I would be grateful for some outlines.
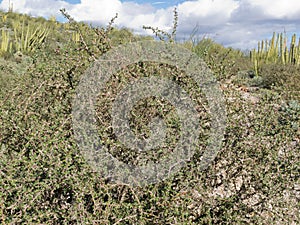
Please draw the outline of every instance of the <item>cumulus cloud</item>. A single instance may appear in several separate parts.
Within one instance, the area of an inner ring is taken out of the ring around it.
[[[48,17],[53,15],[58,16],[59,16],[59,9],[64,8],[72,8],[72,5],[66,2],[67,1],[57,0],[9,0],[3,0],[0,4],[0,9],[7,11],[9,7],[9,3],[14,5],[13,6],[13,10],[16,12],[28,14],[35,16],[39,16]]]
[[[264,12],[264,14],[266,18],[279,19],[292,19],[296,17],[300,18],[299,17],[300,7],[300,2],[297,0],[291,0],[287,1],[281,0],[248,0],[246,1],[242,1],[242,3],[245,2],[249,4],[252,8],[257,8]]]
[[[199,38],[206,35],[227,46],[237,47],[242,49],[255,47],[257,41],[268,38],[272,35],[273,31],[280,32],[286,31],[291,33],[299,31],[300,25],[300,1],[296,0],[193,0],[188,0],[176,5],[179,15],[179,21],[177,33],[178,38],[185,38],[190,36],[196,27]],[[114,0],[82,0],[76,4],[71,4],[64,0],[11,0],[14,5],[14,11],[30,14],[36,16],[42,16],[47,17],[54,15],[59,18],[60,16],[59,9],[64,8],[78,21],[84,21],[93,23],[99,25],[106,25],[117,12],[119,16],[115,24],[120,27],[127,27],[140,34],[147,32],[142,29],[142,25],[157,27],[166,30],[172,29],[173,11],[175,6],[164,8],[158,8],[159,4],[148,4],[136,3],[137,0],[126,1]],[[1,10],[7,10],[9,0],[3,0],[0,4]],[[162,4],[166,1],[155,1]],[[180,1],[172,1],[175,3]]]
[[[77,20],[84,21],[96,21],[101,23],[105,23],[109,21],[112,17],[114,17],[116,13],[120,13],[122,9],[122,3],[118,0],[81,0],[81,4],[77,4],[70,10],[68,10],[71,15]]]

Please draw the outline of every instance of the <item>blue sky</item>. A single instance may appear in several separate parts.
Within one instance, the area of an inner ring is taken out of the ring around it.
[[[143,25],[157,27],[170,32],[172,27],[174,6],[178,8],[179,20],[177,32],[177,39],[188,39],[194,30],[197,30],[196,37],[200,39],[204,37],[209,37],[226,46],[243,49],[251,49],[257,46],[258,41],[271,38],[273,32],[282,32],[286,31],[288,34],[297,33],[300,29],[300,0],[177,0],[171,1],[155,0],[64,0],[0,0],[0,9],[7,11],[9,1],[13,3],[13,8],[15,12],[25,13],[34,16],[42,16],[46,18],[54,15],[59,21],[62,17],[58,9],[66,8],[67,12],[78,21],[83,21],[97,25],[104,26],[118,13],[118,17],[115,24],[118,27],[126,27],[138,34],[153,34],[142,29]]]
[[[81,2],[80,0],[68,0],[66,1],[72,4],[77,4]]]
[[[128,2],[133,1],[140,4],[144,4],[146,3],[150,4],[156,8],[164,8],[171,7],[180,3],[182,3],[185,1],[183,0],[177,0],[169,1],[165,0],[167,1],[159,0],[161,1],[157,0],[124,0],[120,2]],[[69,0],[71,1],[73,0]]]
[[[140,4],[150,4],[156,8],[164,8],[171,7],[180,3],[182,3],[186,1],[184,0],[171,0],[173,1],[164,0],[166,1],[160,0],[161,1],[157,0],[121,0],[121,2],[134,2]],[[68,2],[72,4],[77,4],[81,2],[80,0],[66,0],[66,2]]]

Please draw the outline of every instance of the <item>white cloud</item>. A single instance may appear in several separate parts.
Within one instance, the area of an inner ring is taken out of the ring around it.
[[[299,18],[300,8],[300,2],[297,0],[287,0],[289,1],[283,0],[248,0],[244,2],[248,2],[252,7],[255,7],[261,9],[267,17],[280,19],[286,19],[286,18],[290,19],[297,15],[297,13]]]
[[[201,0],[199,1],[187,1],[183,3],[178,6],[178,10],[186,17],[201,18],[208,18],[215,17],[218,19],[220,18],[227,19],[229,18],[232,11],[236,8],[237,8],[238,4],[236,1],[232,0]]]
[[[280,32],[297,32],[300,27],[300,0],[196,0],[190,0],[177,5],[179,17],[178,37],[187,37],[192,33],[194,28],[198,26],[198,32],[199,36],[208,35],[214,38],[221,43],[230,46],[243,48],[256,46],[257,41],[270,37],[273,31]],[[133,0],[125,2],[118,0],[83,0],[78,4],[70,4],[62,0],[11,0],[14,5],[14,11],[25,13],[37,16],[43,16],[48,17],[52,15],[60,17],[59,9],[66,8],[67,12],[77,20],[82,21],[92,22],[99,25],[106,25],[115,14],[119,14],[116,25],[122,27],[127,27],[139,33],[147,32],[142,29],[142,25],[157,27],[166,30],[170,30],[172,26],[173,14],[173,7],[162,9],[158,9],[150,4],[136,4]],[[0,9],[7,10],[9,0],[3,0],[0,4]]]
[[[122,9],[122,3],[118,0],[81,0],[81,4],[76,4],[72,9],[67,11],[77,20],[84,21],[96,21],[102,23],[106,23],[110,21],[110,19],[114,17],[116,13],[120,13]]]
[[[59,9],[64,8],[70,8],[73,6],[65,1],[59,0],[10,0],[10,2],[13,6],[13,10],[16,12],[28,14],[35,16],[39,16],[48,17],[54,15],[59,15]],[[9,0],[3,0],[0,4],[0,9],[7,11],[9,7]]]

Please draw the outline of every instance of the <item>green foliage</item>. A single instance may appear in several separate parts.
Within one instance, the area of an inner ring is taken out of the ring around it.
[[[272,88],[277,91],[284,95],[286,99],[300,99],[300,73],[299,68],[298,68],[293,65],[271,64],[265,64],[261,66],[261,70],[260,75],[264,81],[264,87],[268,88]]]
[[[92,28],[87,25],[83,23],[78,23],[67,13],[65,9],[60,9],[61,13],[68,19],[70,24],[70,28],[74,30],[76,33],[77,37],[77,42],[79,42],[80,48],[78,48],[84,51],[85,51],[89,54],[93,61],[95,61],[97,55],[100,55],[106,52],[111,48],[111,44],[110,40],[108,36],[109,34],[112,30],[112,26],[118,15],[117,15],[113,18],[111,20],[106,28],[97,28],[99,27]]]
[[[202,40],[198,41],[191,40],[184,43],[182,45],[194,52],[206,62],[209,67],[215,74],[218,79],[224,79],[229,78],[239,72],[238,71],[247,69],[249,66],[248,60],[244,54],[241,51],[230,48],[226,48],[220,44],[216,43],[211,39],[207,38],[203,38]]]
[[[112,45],[118,46],[117,45],[133,42],[140,41],[152,40],[154,39],[150,36],[142,36],[134,35],[128,28],[116,29],[118,28],[113,28],[108,36],[110,38]]]
[[[105,28],[94,28],[82,23],[77,23],[63,10],[64,15],[70,20],[67,24],[52,23],[48,37],[38,51],[31,52],[29,56],[16,54],[1,61],[0,95],[0,224],[274,224],[297,224],[300,220],[298,211],[299,199],[297,183],[299,178],[300,121],[299,100],[287,101],[284,90],[291,87],[274,78],[274,89],[259,89],[253,92],[241,92],[234,83],[226,83],[235,72],[251,68],[241,53],[232,49],[225,48],[207,39],[195,44],[183,43],[203,58],[216,74],[223,89],[227,111],[227,126],[222,148],[217,158],[206,171],[199,170],[199,163],[208,135],[210,120],[206,107],[205,93],[185,73],[170,66],[150,62],[134,64],[114,75],[108,82],[107,89],[100,93],[96,111],[99,125],[99,132],[112,154],[121,159],[133,163],[138,159],[135,152],[130,152],[119,144],[111,134],[109,112],[112,101],[122,87],[135,79],[152,74],[169,78],[184,88],[197,105],[202,122],[199,149],[191,160],[180,172],[161,183],[135,188],[125,185],[110,183],[92,170],[82,156],[75,142],[72,127],[72,102],[76,88],[84,72],[94,60],[114,46],[139,39],[126,29],[117,30],[112,28],[112,22]],[[132,126],[139,136],[147,136],[149,132],[148,125],[151,119],[158,115],[167,120],[170,147],[175,143],[178,134],[179,122],[173,107],[162,99],[152,98],[141,102],[134,107],[131,117]],[[286,73],[285,77],[291,77],[288,83],[297,82],[300,76],[294,67],[290,70],[278,64],[262,68],[262,77],[278,73]],[[162,152],[151,152],[146,157],[162,157],[169,149],[162,149]],[[71,42],[73,32],[79,33],[79,41]],[[18,14],[11,14],[16,20],[23,21]],[[12,81],[6,83],[8,76]],[[24,24],[33,22],[25,20]],[[9,25],[9,19],[5,22]]]

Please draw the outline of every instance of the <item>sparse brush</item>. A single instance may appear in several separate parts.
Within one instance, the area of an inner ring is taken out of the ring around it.
[[[109,49],[111,48],[110,41],[108,37],[108,35],[112,30],[112,26],[114,22],[117,19],[118,15],[117,13],[115,17],[114,16],[111,20],[106,28],[107,29],[99,28],[92,28],[93,33],[95,34],[88,34],[89,30],[85,25],[81,25],[77,22],[68,14],[64,8],[60,10],[60,11],[65,18],[70,22],[66,24],[66,28],[73,28],[76,34],[72,33],[72,37],[73,41],[78,42],[94,61],[96,60],[97,55],[101,54],[105,52]],[[89,43],[91,38],[93,38],[93,44]]]
[[[177,29],[178,23],[178,13],[176,7],[173,12],[174,12],[173,26],[172,31],[171,33],[168,32],[160,29],[158,28],[154,28],[151,26],[143,26],[143,29],[148,30],[152,30],[153,34],[162,41],[169,41],[170,43],[174,43],[175,41]]]

